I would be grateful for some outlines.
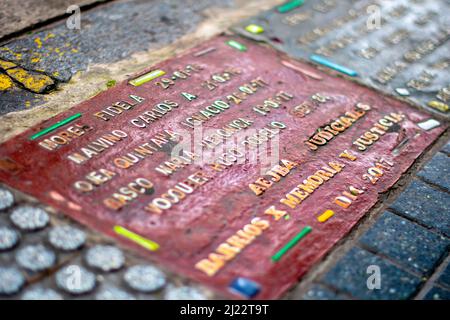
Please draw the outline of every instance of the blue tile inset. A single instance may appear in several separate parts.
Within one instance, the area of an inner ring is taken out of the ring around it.
[[[241,277],[237,277],[229,286],[230,290],[243,296],[247,298],[251,298],[257,295],[260,291],[260,285],[257,283],[253,281],[246,278]]]

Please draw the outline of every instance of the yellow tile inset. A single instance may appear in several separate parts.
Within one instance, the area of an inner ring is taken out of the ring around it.
[[[323,223],[324,222],[331,218],[333,215],[334,217],[334,211],[332,210],[327,210],[317,218],[318,221]]]
[[[258,25],[254,24],[251,24],[245,27],[246,31],[247,31],[254,34],[259,34],[264,32],[264,28]]]
[[[446,104],[445,103],[434,100],[429,102],[428,103],[429,106],[442,112],[448,112],[449,108],[450,107]]]

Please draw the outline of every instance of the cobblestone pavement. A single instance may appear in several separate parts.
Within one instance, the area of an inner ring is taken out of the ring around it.
[[[367,218],[345,239],[294,288],[286,295],[285,299],[450,299],[450,173],[450,144],[445,134],[435,147],[428,151],[422,160],[408,172],[385,202],[367,214]],[[115,244],[111,239],[88,230],[74,221],[22,194],[2,185],[0,189],[0,299],[208,299],[221,298],[209,290],[180,276],[166,272],[163,268]],[[86,13],[87,39],[69,33],[62,22],[34,31],[30,34],[9,40],[0,46],[0,100],[0,115],[42,104],[51,90],[60,97],[67,93],[58,86],[69,81],[78,72],[89,70],[92,64],[112,64],[137,52],[167,45],[193,30],[205,19],[202,12],[210,6],[233,6],[232,1],[194,1],[189,5],[175,1],[167,1],[156,11],[151,10],[154,2],[132,0],[136,6],[125,7],[123,1],[101,4],[101,10],[96,7]],[[44,85],[26,87],[21,78],[12,76],[11,70],[22,70],[34,81],[42,76]],[[378,289],[368,289],[368,270],[371,266],[379,269],[381,282]],[[150,13],[155,16],[151,25],[140,24],[138,16]],[[61,15],[59,11],[49,13],[37,20],[32,20],[31,25]],[[31,24],[27,22],[11,30],[4,30],[0,37],[20,31]],[[124,24],[129,33],[125,34],[105,32]],[[120,39],[130,35],[128,46],[121,45]],[[0,131],[0,137],[7,131]]]

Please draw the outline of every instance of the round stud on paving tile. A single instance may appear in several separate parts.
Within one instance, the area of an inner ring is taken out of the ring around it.
[[[88,250],[85,257],[87,265],[100,270],[106,272],[117,270],[123,267],[125,260],[124,256],[122,252],[119,248],[113,246],[107,245],[96,245]]]
[[[148,265],[137,265],[129,268],[125,273],[124,278],[127,284],[133,289],[138,291],[147,293],[155,291],[162,288],[166,283],[166,278],[163,272],[152,266]]]
[[[167,288],[164,297],[167,300],[207,300],[206,296],[201,293],[198,289],[192,287],[186,286],[182,286],[184,287],[171,287]]]
[[[51,229],[49,233],[49,242],[56,248],[65,251],[70,251],[75,250],[81,247],[85,244],[86,238],[85,233],[81,230],[77,228],[67,225],[63,226],[58,226]]]
[[[14,196],[10,191],[6,189],[0,188],[0,211],[8,208],[12,206],[14,202]]]
[[[17,268],[11,267],[0,267],[0,295],[11,295],[19,292],[25,283],[25,279],[23,275]]]
[[[48,288],[44,288],[38,287],[36,288],[30,289],[23,294],[21,299],[24,300],[63,300],[63,298],[60,294],[53,290]]]
[[[95,288],[96,283],[96,279],[94,274],[82,267],[77,265],[69,265],[59,270],[56,274],[56,283],[59,288],[68,293],[72,294],[79,295],[87,293],[91,291]]]
[[[20,236],[19,235],[17,231],[9,227],[4,226],[0,226],[0,251],[8,250],[12,248],[18,244]]]
[[[109,287],[111,288],[106,288],[101,291],[95,296],[96,300],[136,300],[136,298],[132,295],[125,291],[114,287]]]
[[[42,271],[48,269],[54,265],[56,260],[56,257],[54,252],[40,244],[36,245],[29,245],[24,247],[17,251],[16,256],[16,260],[19,265],[20,266],[28,270],[33,272],[37,272]]]
[[[47,213],[43,209],[26,205],[18,207],[13,210],[10,216],[11,221],[19,228],[23,230],[30,231],[41,229],[47,226],[49,222],[49,217]]]

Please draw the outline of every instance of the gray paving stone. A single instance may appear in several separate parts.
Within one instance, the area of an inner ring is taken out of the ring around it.
[[[421,177],[425,180],[441,187],[450,192],[450,156],[444,153],[438,152],[429,162],[425,164],[424,168],[416,174]]]
[[[409,273],[398,268],[392,264],[381,258],[360,248],[354,247],[343,257],[336,264],[322,279],[323,282],[358,299],[371,299],[369,300],[383,299],[387,300],[406,299],[410,298],[416,291],[421,282],[419,278],[414,276]],[[371,272],[367,272],[369,266],[378,266],[381,274],[381,284],[380,289],[369,290],[367,284],[368,277],[375,275]]]
[[[436,287],[434,287],[425,295],[424,300],[450,300],[450,291],[442,288]]]
[[[314,284],[314,285],[310,287],[306,293],[301,297],[305,300],[344,300],[345,298],[344,296],[340,295],[320,284]]]
[[[403,266],[420,274],[425,275],[432,273],[437,263],[450,244],[450,240],[442,236],[437,235],[414,223],[389,212],[385,212],[376,222],[374,226],[363,235],[359,242],[363,244],[378,253],[382,253]]]
[[[424,182],[417,180],[413,180],[411,184],[397,199],[391,207],[395,210],[428,226],[436,228],[448,236],[450,236],[450,195],[447,193],[439,191],[430,186]]]
[[[99,63],[105,64],[115,62],[129,57],[134,53],[162,47],[171,43],[191,32],[205,19],[204,10],[214,7],[228,7],[232,4],[232,0],[160,0],[156,1],[136,0],[123,0],[110,3],[81,13],[81,25],[79,30],[67,28],[66,18],[49,27],[13,40],[0,47],[0,59],[13,62],[28,70],[41,70],[57,83],[69,81],[76,72],[86,70],[89,65]],[[0,91],[0,115],[10,112],[36,106],[43,102],[41,95],[32,93],[23,89],[15,87],[6,91]],[[0,9],[0,22],[2,14]]]
[[[441,150],[441,152],[445,153],[449,155],[450,155],[450,142],[448,142]]]
[[[440,284],[448,287],[449,289],[450,287],[450,263],[449,263],[446,268],[439,277],[437,281]]]
[[[65,20],[60,22],[51,29],[40,31],[31,35],[7,43],[0,51],[0,57],[19,64],[29,70],[40,69],[60,81],[67,81],[79,70],[85,70],[90,63],[104,63],[117,61],[128,57],[134,52],[146,50],[157,45],[169,44],[190,31],[203,19],[201,12],[208,7],[216,5],[223,6],[230,5],[229,1],[186,0],[182,3],[176,0],[150,2],[141,0],[117,1],[97,9],[82,13],[80,30],[72,30],[67,28]],[[34,62],[33,58],[39,58],[38,62]],[[21,54],[19,60],[17,53]]]
[[[0,30],[0,37],[16,32],[39,23],[65,14],[67,9],[71,5],[85,5],[91,3],[106,0],[17,0],[13,1],[0,1],[0,23],[2,27]]]

